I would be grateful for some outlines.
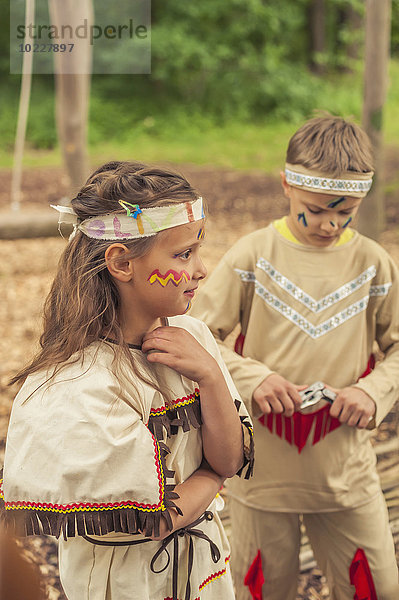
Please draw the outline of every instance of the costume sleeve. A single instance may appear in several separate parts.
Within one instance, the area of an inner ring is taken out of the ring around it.
[[[165,459],[168,449],[164,443],[156,439],[144,422],[131,397],[126,402],[120,398],[120,390],[109,374],[93,367],[81,377],[66,373],[66,380],[53,383],[38,391],[26,400],[33,386],[22,389],[15,402],[9,426],[5,459],[3,493],[7,518],[21,535],[48,533],[58,537],[62,531],[65,538],[77,535],[90,534],[102,535],[113,531],[136,534],[142,531],[148,536],[158,533],[161,515],[165,517],[171,526],[169,511],[176,496],[173,482],[166,482],[175,474],[167,469]]]
[[[253,429],[253,425],[248,413],[245,405],[242,401],[231,376],[223,359],[219,348],[215,340],[207,326],[202,322],[204,346],[207,350],[216,360],[222,372],[240,418],[242,430],[244,455],[243,459],[243,464],[237,473],[240,477],[243,473],[246,480],[253,474],[254,454]]]
[[[196,300],[191,314],[204,321],[211,331],[219,346],[221,354],[233,378],[235,384],[251,415],[258,417],[252,406],[252,394],[262,381],[273,372],[264,364],[254,359],[247,357],[242,357],[224,343],[225,338],[233,331],[238,323],[241,327],[241,333],[245,336],[254,290],[254,286],[245,281],[245,277],[251,277],[252,271],[241,268],[235,268],[229,252],[217,266],[201,290]]]
[[[354,386],[365,391],[376,403],[376,411],[375,422],[377,427],[391,409],[394,403],[399,397],[399,272],[393,261],[389,257],[389,270],[388,281],[374,288],[374,293],[386,294],[376,314],[376,339],[380,349],[384,354],[384,358],[369,375],[363,378]]]

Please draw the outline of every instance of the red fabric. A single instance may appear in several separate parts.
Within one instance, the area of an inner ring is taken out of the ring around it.
[[[365,377],[371,373],[375,367],[376,362],[373,354],[371,354],[366,368],[362,375],[358,378],[360,379]]]
[[[349,569],[350,581],[355,588],[354,600],[378,600],[372,576],[364,550],[359,548],[355,554]]]
[[[300,454],[306,444],[314,422],[315,424],[312,445],[316,444],[328,434],[338,428],[341,424],[337,418],[334,418],[329,415],[330,405],[325,405],[324,407],[312,413],[305,414],[297,412],[291,417],[286,417],[280,414],[274,413],[263,415],[258,419],[260,423],[268,428],[270,432],[275,434],[282,439],[284,438],[290,445],[296,445]],[[235,342],[234,349],[236,353],[242,356],[245,337],[241,332],[237,337]],[[359,378],[360,379],[367,376],[375,367],[375,357],[371,353],[366,369]]]
[[[245,336],[241,333],[240,333],[237,338],[235,342],[234,349],[235,352],[241,356],[242,356],[243,351],[243,347],[245,339]]]
[[[314,429],[312,445],[316,444],[328,434],[338,428],[341,424],[338,419],[330,416],[330,405],[326,405],[315,412],[304,414],[300,412],[296,412],[292,417],[286,417],[280,414],[272,413],[260,416],[259,421],[262,425],[267,427],[271,433],[275,433],[279,437],[286,440],[289,444],[297,446],[299,454],[302,451],[306,444],[314,423]],[[373,354],[371,354],[365,372],[358,378],[360,379],[368,375],[375,368],[375,359]],[[236,340],[236,348],[240,345],[241,351],[245,338],[241,333]]]
[[[339,427],[340,423],[338,419],[330,417],[329,412],[331,406],[327,405],[312,413],[305,414],[297,412],[291,417],[284,417],[280,414],[271,413],[267,415],[262,415],[259,419],[260,423],[268,428],[271,433],[274,433],[291,444],[297,446],[299,454],[306,444],[314,422],[315,424],[312,444],[314,445],[332,431]]]
[[[262,587],[265,581],[262,568],[262,562],[260,550],[258,550],[257,554],[250,567],[244,579],[244,585],[248,586],[251,594],[252,600],[262,600]]]

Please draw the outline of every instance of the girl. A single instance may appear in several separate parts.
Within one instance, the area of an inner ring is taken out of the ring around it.
[[[251,425],[211,334],[201,322],[185,315],[200,280],[207,274],[199,254],[205,227],[202,201],[181,175],[139,164],[114,162],[105,165],[92,175],[69,207],[58,207],[61,222],[74,222],[74,232],[60,260],[59,268],[45,305],[44,326],[39,354],[12,381],[25,381],[14,403],[7,440],[3,489],[6,518],[21,534],[44,533],[62,537],[59,544],[60,578],[69,600],[185,600],[235,598],[229,571],[229,548],[217,511],[217,493],[225,479],[246,468],[246,478],[252,472],[253,450]]]

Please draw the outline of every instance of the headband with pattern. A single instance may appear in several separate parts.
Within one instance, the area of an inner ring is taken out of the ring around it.
[[[366,196],[371,187],[373,172],[362,173],[358,172],[350,171],[345,172],[340,178],[331,177],[327,177],[325,173],[321,173],[304,167],[302,165],[285,163],[285,172],[287,183],[296,188],[307,190],[312,192],[325,193],[332,195],[343,196],[345,195],[358,198],[362,198]]]
[[[152,236],[161,231],[184,224],[204,219],[203,203],[201,196],[194,201],[157,207],[145,208],[141,209],[139,205],[120,200],[119,204],[126,210],[126,214],[114,213],[89,218],[79,222],[78,218],[72,207],[50,205],[59,212],[59,224],[68,223],[74,225],[74,230],[71,236],[72,238],[78,229],[88,237],[101,240],[116,241],[135,239]]]

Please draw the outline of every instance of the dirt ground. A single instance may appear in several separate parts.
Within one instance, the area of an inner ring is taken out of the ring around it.
[[[58,258],[66,242],[59,237],[26,240],[0,241],[0,291],[1,295],[0,316],[0,463],[2,463],[5,439],[11,405],[17,388],[7,387],[8,380],[34,353],[40,328],[41,308],[56,268]],[[207,200],[209,211],[206,243],[203,250],[204,259],[210,272],[224,253],[238,238],[286,213],[287,204],[280,190],[279,181],[260,172],[242,172],[186,165],[178,167]],[[23,198],[22,211],[29,209],[41,211],[51,203],[56,203],[67,194],[67,179],[60,168],[36,168],[25,172],[23,182]],[[399,264],[399,184],[396,179],[399,160],[395,153],[388,152],[386,162],[388,228],[383,234],[381,242]],[[56,544],[51,538],[31,538],[22,543],[26,553],[33,561],[39,564],[47,586],[47,592],[49,600],[64,600],[57,575]],[[326,582],[318,569],[314,568],[301,574],[297,599],[317,600],[329,598]],[[11,176],[9,171],[0,171],[0,213],[8,208]],[[392,414],[375,439],[376,444],[396,435],[397,419],[396,414]]]

